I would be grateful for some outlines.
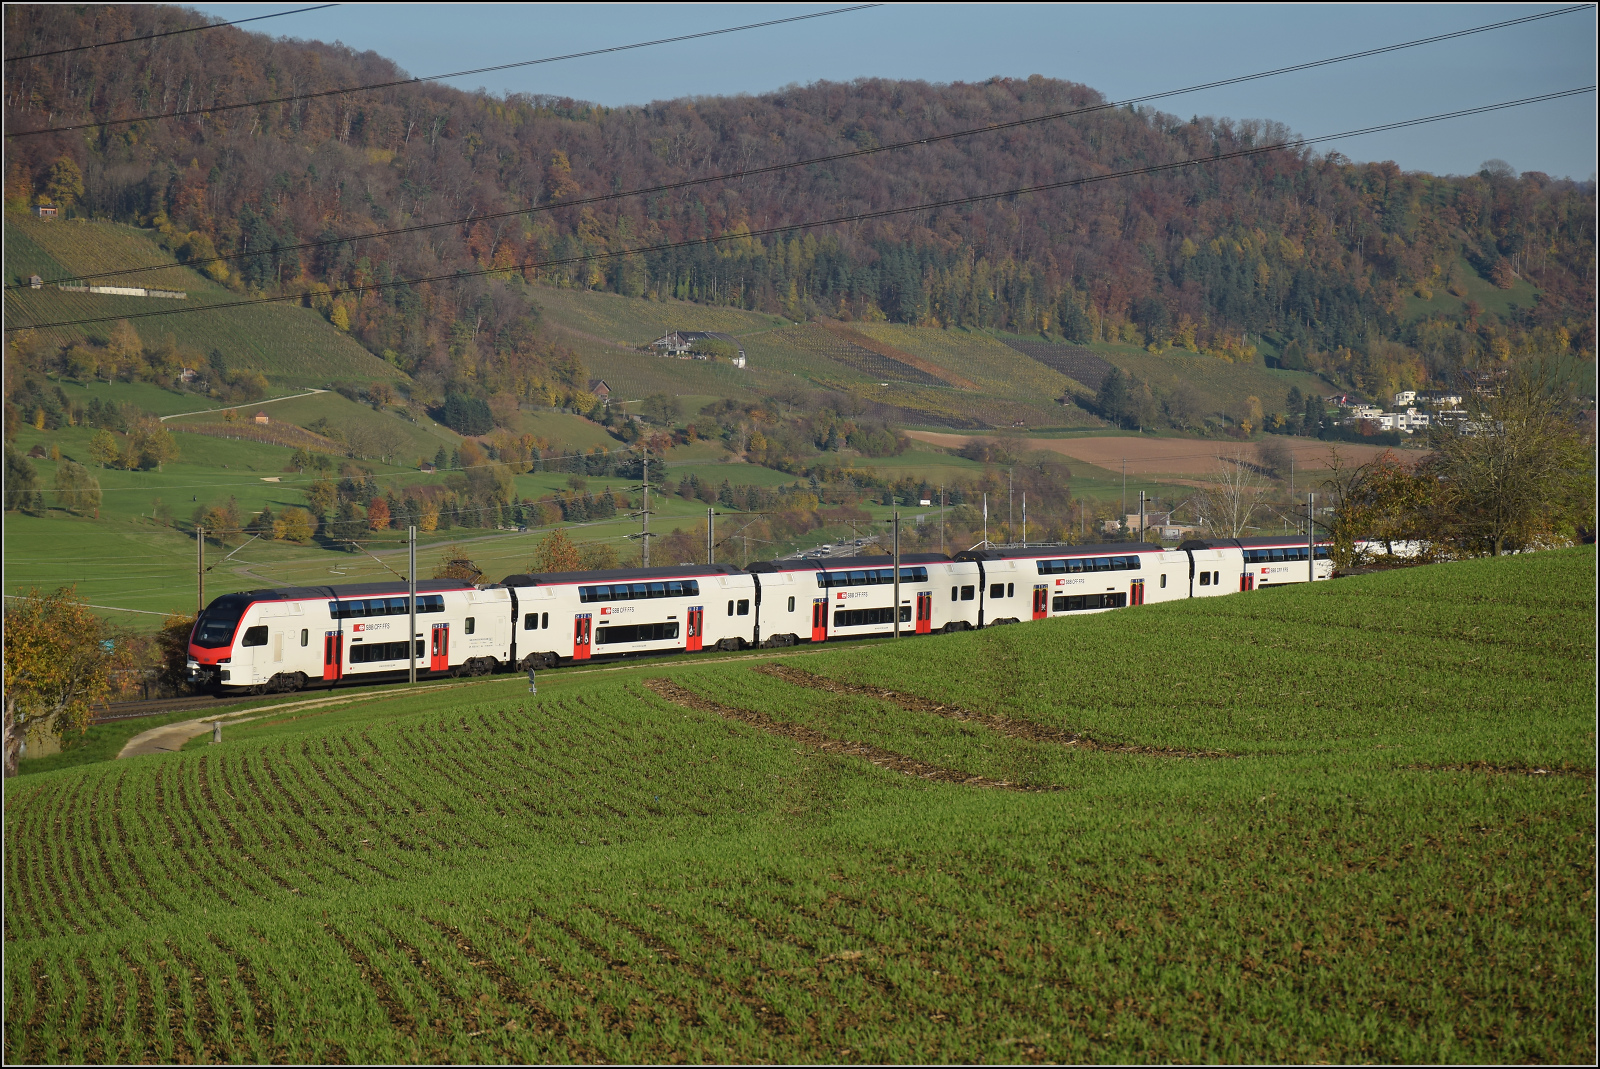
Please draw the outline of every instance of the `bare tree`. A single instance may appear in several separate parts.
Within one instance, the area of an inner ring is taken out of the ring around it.
[[[1255,466],[1240,452],[1229,456],[1219,456],[1217,474],[1195,497],[1195,507],[1201,523],[1213,538],[1237,538],[1242,534],[1260,504],[1261,492],[1269,483],[1259,474]]]

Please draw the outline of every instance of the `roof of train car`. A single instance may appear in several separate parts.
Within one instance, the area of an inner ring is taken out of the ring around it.
[[[746,570],[752,573],[768,573],[790,571],[827,571],[877,569],[893,566],[893,556],[884,555],[866,557],[862,556],[825,558],[815,557],[756,562],[749,565]],[[900,561],[902,567],[921,564],[950,562],[948,555],[936,553],[915,554],[901,554]]]
[[[220,596],[212,601],[212,605],[231,599],[238,599],[253,602],[300,600],[341,600],[378,595],[405,595],[409,589],[406,581],[398,580],[382,582],[309,587],[272,588],[241,591]],[[463,579],[431,579],[418,581],[416,587],[417,593],[433,593],[451,590],[475,590],[475,584]]]
[[[981,561],[1086,556],[1102,556],[1132,552],[1163,552],[1165,547],[1155,544],[1139,542],[1120,542],[1116,543],[1083,545],[1061,544],[1050,544],[1011,548],[970,550],[957,554],[954,559],[968,561]]]
[[[1305,537],[1298,535],[1286,535],[1277,537],[1264,537],[1229,539],[1189,539],[1179,545],[1179,550],[1204,549],[1276,547],[1299,546],[1307,544]],[[1318,544],[1326,544],[1325,540],[1319,540]]]
[[[527,587],[588,582],[597,584],[624,581],[730,575],[742,574],[742,569],[730,564],[682,565],[645,568],[627,568],[592,571],[579,571],[509,575],[504,578],[501,585],[512,587]]]

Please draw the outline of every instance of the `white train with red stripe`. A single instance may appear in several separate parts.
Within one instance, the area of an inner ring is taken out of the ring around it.
[[[901,557],[898,604],[893,566],[885,556],[761,561],[743,570],[729,564],[508,576],[503,582],[482,587],[458,579],[418,582],[416,626],[411,636],[419,677],[488,673],[611,657],[765,647],[893,634],[927,635],[1332,578],[1326,545],[1312,551],[1293,539],[1190,540],[1174,551],[1148,543],[992,548],[957,555],[913,554]],[[199,616],[189,643],[189,677],[197,685],[259,693],[357,681],[381,682],[405,677],[412,664],[406,634],[411,617],[406,585],[398,582],[251,591],[219,597]]]

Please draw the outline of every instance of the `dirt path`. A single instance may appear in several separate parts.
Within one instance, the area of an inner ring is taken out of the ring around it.
[[[1211,474],[1216,471],[1218,458],[1243,453],[1247,459],[1255,459],[1255,443],[1181,439],[1153,439],[1126,437],[1091,437],[1064,439],[1006,437],[1030,449],[1051,451],[1112,471],[1120,472],[1125,459],[1128,475],[1169,474]],[[1281,443],[1293,453],[1297,465],[1307,470],[1322,470],[1328,468],[1330,448],[1336,448],[1343,459],[1362,465],[1383,452],[1387,447],[1348,443],[1335,443],[1281,436],[1269,440]],[[911,438],[945,448],[957,448],[980,436],[912,430],[904,432]]]
[[[310,711],[325,707],[374,700],[385,700],[406,695],[478,685],[494,680],[473,680],[463,682],[383,690],[353,694],[326,695],[193,719],[153,728],[131,737],[118,754],[116,759],[149,754],[178,751],[191,739],[212,731],[215,722],[242,723],[263,717],[268,714],[293,710]]]
[[[189,740],[213,731],[215,722],[236,723],[256,718],[236,713],[217,715],[174,723],[147,730],[132,737],[118,753],[117,759],[159,753],[180,751]]]
[[[751,670],[785,681],[790,684],[835,694],[868,697],[892,703],[908,711],[929,714],[956,721],[981,724],[1009,738],[1074,747],[1081,749],[1171,757],[1220,757],[1229,755],[1221,751],[1189,751],[1100,742],[1084,735],[994,714],[985,714],[880,687],[843,682],[782,664],[759,665]]]
[[[643,681],[646,687],[669,702],[747,724],[758,729],[821,751],[862,757],[878,767],[927,780],[978,787],[1027,792],[1056,791],[1066,789],[1055,785],[1035,786],[971,775],[960,771],[919,761],[899,753],[863,743],[835,739],[805,726],[779,721],[755,710],[727,706],[708,700],[666,678],[653,678]]]

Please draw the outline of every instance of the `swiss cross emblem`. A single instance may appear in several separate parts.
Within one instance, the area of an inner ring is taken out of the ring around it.
[[[844,600],[846,596],[844,592],[840,592],[835,595],[838,600]]]
[[[610,610],[607,607],[600,610],[601,615],[608,615]]]
[[[352,626],[352,630],[356,632],[364,631],[364,625],[359,623]]]

